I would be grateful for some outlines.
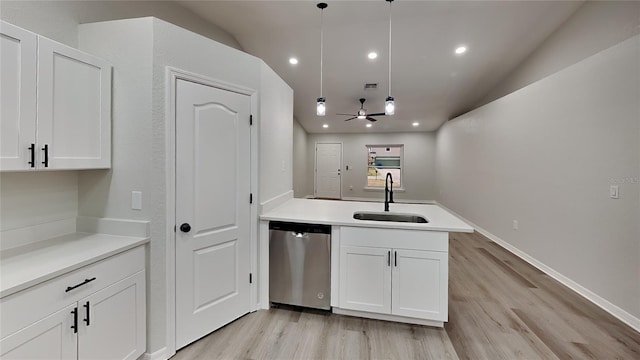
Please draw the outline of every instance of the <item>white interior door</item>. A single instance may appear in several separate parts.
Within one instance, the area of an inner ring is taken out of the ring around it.
[[[316,192],[315,196],[321,198],[328,198],[341,199],[341,179],[342,157],[342,144],[338,143],[318,143],[316,146]]]
[[[183,80],[176,80],[176,282],[176,350],[228,323],[250,311],[249,273],[250,269],[250,131],[249,123],[251,97]]]

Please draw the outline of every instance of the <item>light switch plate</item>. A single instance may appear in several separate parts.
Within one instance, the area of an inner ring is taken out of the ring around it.
[[[610,188],[610,198],[615,199],[619,199],[619,186],[617,185],[611,185]]]
[[[131,196],[131,208],[134,210],[142,210],[142,195],[141,191],[132,191]]]

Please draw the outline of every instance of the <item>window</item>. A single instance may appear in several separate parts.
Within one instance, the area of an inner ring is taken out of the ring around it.
[[[394,188],[402,188],[402,182],[403,145],[367,145],[368,158],[367,161],[367,182],[366,186],[372,188],[384,188],[387,173],[391,173],[393,180]]]

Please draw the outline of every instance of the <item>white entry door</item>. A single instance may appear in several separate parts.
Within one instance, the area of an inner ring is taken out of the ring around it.
[[[250,267],[250,97],[240,94],[182,80],[176,81],[176,324],[176,350],[204,336],[250,311],[249,273]]]
[[[341,179],[342,157],[342,143],[316,143],[316,192],[315,196],[321,198],[326,198],[341,199]]]

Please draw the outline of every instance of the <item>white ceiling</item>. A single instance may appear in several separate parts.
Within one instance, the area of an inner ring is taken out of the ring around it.
[[[502,79],[519,64],[576,11],[583,1],[416,1],[404,0],[394,1],[392,7],[392,95],[396,100],[395,116],[382,117],[370,128],[365,128],[366,120],[342,121],[346,118],[335,113],[355,113],[359,108],[359,98],[366,98],[365,108],[371,113],[384,112],[384,100],[388,94],[388,27],[389,3],[383,0],[367,1],[327,1],[329,6],[324,11],[324,95],[327,100],[327,117],[316,117],[315,102],[320,93],[320,10],[316,7],[317,1],[177,1],[232,34],[247,52],[261,58],[294,89],[294,115],[308,133],[434,131],[445,121],[470,109]],[[462,56],[454,55],[454,49],[463,43],[469,50]],[[378,90],[364,90],[364,83],[378,83]],[[373,61],[366,58],[369,51],[378,51],[379,57]],[[288,59],[293,56],[299,58],[299,64],[290,66]],[[411,126],[412,122],[420,122],[418,127]]]

